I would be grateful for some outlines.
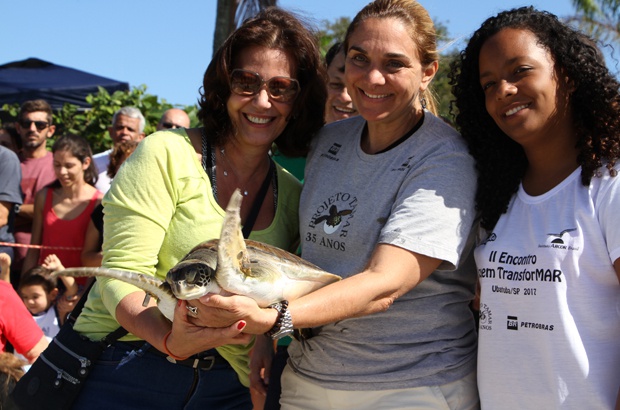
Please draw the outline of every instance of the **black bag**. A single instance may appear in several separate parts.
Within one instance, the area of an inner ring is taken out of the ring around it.
[[[10,397],[20,410],[40,410],[69,409],[78,396],[89,373],[91,368],[106,348],[128,332],[121,327],[109,334],[100,341],[94,342],[76,332],[73,328],[73,324],[81,311],[88,292],[85,292],[79,303],[50,344],[16,385]]]

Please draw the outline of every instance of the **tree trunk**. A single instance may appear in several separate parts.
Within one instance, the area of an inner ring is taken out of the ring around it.
[[[213,48],[214,52],[219,48],[230,34],[244,21],[248,18],[256,15],[259,11],[268,7],[277,5],[277,0],[217,0],[216,25],[214,35]],[[238,11],[240,14],[237,16]]]
[[[216,20],[213,44],[213,53],[221,46],[228,36],[228,35],[234,31],[235,27],[235,15],[239,0],[218,0],[217,3]]]

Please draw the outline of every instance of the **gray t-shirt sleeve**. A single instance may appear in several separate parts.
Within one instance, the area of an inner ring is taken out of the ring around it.
[[[22,204],[22,194],[20,185],[21,181],[21,171],[19,159],[15,153],[4,147],[0,147],[0,201],[18,204]]]

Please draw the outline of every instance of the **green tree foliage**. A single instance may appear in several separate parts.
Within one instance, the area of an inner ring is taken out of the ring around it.
[[[156,131],[156,126],[164,111],[174,106],[159,97],[146,92],[147,86],[134,87],[131,91],[117,91],[111,94],[100,86],[97,94],[87,96],[85,101],[93,107],[86,110],[72,104],[64,104],[61,110],[54,113],[54,123],[56,127],[55,137],[69,133],[85,137],[90,143],[94,153],[104,151],[112,145],[112,141],[107,130],[111,123],[113,115],[117,110],[124,106],[132,106],[140,109],[146,120],[145,133],[148,135]],[[196,116],[198,110],[196,106],[177,107],[183,109],[189,114],[192,125],[199,123]],[[8,112],[15,119],[19,111],[19,104],[4,105],[3,110]],[[48,146],[54,143],[55,138],[48,140]]]
[[[431,84],[431,89],[437,101],[437,104],[439,115],[447,121],[452,123],[453,119],[450,113],[450,105],[453,98],[451,87],[449,83],[448,73],[450,72],[450,65],[458,56],[458,50],[452,49],[451,51],[442,53],[440,56],[438,72],[436,74]]]
[[[341,17],[332,22],[328,20],[323,20],[320,28],[317,33],[319,40],[320,51],[322,56],[324,56],[332,45],[338,42],[342,42],[343,41],[348,27],[351,21],[350,17]]]
[[[448,28],[443,22],[435,21],[435,27],[438,40],[438,49],[440,50],[439,67],[437,72],[431,84],[431,89],[437,101],[439,116],[452,123],[453,119],[450,113],[450,104],[453,97],[449,83],[448,73],[450,72],[450,66],[454,60],[458,57],[458,50],[454,46],[450,37]]]
[[[612,42],[620,45],[620,0],[573,0],[572,2],[576,11],[576,15],[567,17],[565,20],[575,24],[583,31],[602,42]]]

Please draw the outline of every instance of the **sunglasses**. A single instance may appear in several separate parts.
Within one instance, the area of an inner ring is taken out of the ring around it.
[[[184,128],[184,127],[173,123],[167,122],[165,122],[161,124],[163,128],[168,129]]]
[[[20,126],[25,129],[30,129],[31,125],[34,123],[38,131],[41,131],[45,129],[51,124],[47,123],[49,122],[43,121],[42,121],[20,120]]]
[[[298,81],[289,77],[277,76],[267,80],[263,80],[259,74],[251,71],[240,69],[234,69],[230,75],[231,91],[236,94],[244,96],[252,96],[258,94],[265,83],[269,97],[275,101],[282,102],[289,102],[294,100],[300,90],[300,86]]]

